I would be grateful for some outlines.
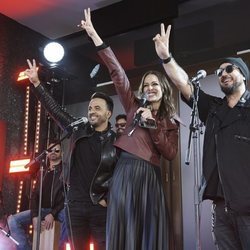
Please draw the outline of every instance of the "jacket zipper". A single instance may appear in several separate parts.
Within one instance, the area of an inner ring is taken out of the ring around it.
[[[55,175],[55,168],[53,171],[53,176],[51,190],[50,196],[51,208],[53,207],[53,196],[52,198],[53,194],[54,183]]]
[[[96,176],[96,174],[97,174],[102,162],[103,156],[104,142],[104,137],[101,141],[101,150],[100,161],[98,166],[96,170],[93,178],[92,179],[90,187],[90,197],[92,197],[91,192],[91,188],[93,184],[94,180]]]

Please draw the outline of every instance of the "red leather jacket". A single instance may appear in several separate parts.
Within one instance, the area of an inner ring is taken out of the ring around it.
[[[127,135],[131,129],[129,125],[133,123],[134,114],[139,107],[139,103],[130,86],[130,84],[125,72],[118,61],[113,52],[108,46],[106,48],[99,50],[98,53],[106,65],[108,69],[120,100],[124,108],[127,115],[127,126],[123,135],[120,136],[115,143],[115,146],[120,148],[125,151],[135,155],[155,165],[160,166],[160,160],[161,154],[166,160],[171,160],[175,157],[178,150],[178,137],[179,119],[175,117],[171,119],[163,119],[161,120],[156,117],[157,129],[147,129],[137,126],[131,137]]]

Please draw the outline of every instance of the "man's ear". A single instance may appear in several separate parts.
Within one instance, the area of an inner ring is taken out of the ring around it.
[[[107,113],[108,120],[111,116],[112,114],[112,112],[108,110]]]

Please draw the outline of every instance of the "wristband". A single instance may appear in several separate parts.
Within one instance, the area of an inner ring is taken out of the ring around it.
[[[164,64],[168,64],[171,60],[172,59],[172,55],[170,53],[170,56],[168,58],[164,59],[162,59],[162,63]]]

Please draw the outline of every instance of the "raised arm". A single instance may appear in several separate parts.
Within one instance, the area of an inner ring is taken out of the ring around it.
[[[165,30],[165,26],[162,22],[160,29],[161,27],[161,33],[156,35],[153,39],[153,40],[155,44],[155,48],[156,52],[160,59],[161,59],[166,62],[164,63],[163,61],[163,66],[167,74],[171,80],[187,100],[189,100],[192,94],[192,87],[189,81],[189,78],[187,74],[176,62],[171,56],[170,52],[169,51],[169,40],[171,28],[171,25],[168,26],[167,30]]]
[[[33,58],[32,63],[28,58],[27,61],[29,67],[25,71],[25,73],[34,87],[32,89],[34,93],[43,106],[54,120],[61,129],[66,130],[70,133],[72,131],[70,126],[68,125],[77,119],[73,117],[64,110],[61,107],[54,99],[53,97],[44,86],[40,82],[38,75],[38,70],[36,64],[36,62]]]
[[[95,46],[99,46],[103,44],[103,41],[98,34],[94,28],[94,27],[91,20],[91,12],[89,7],[88,9],[84,9],[84,14],[85,20],[81,20],[81,27],[86,31],[88,35],[93,41],[95,45]]]
[[[29,68],[25,70],[25,74],[26,74],[30,81],[34,86],[35,87],[37,87],[40,83],[40,81],[38,75],[38,70],[36,64],[36,62],[33,58],[32,63],[28,58],[27,61]]]
[[[127,112],[130,110],[136,100],[134,93],[131,88],[129,80],[123,68],[116,57],[111,48],[105,45],[93,26],[91,19],[90,9],[89,8],[86,10],[84,10],[85,20],[81,20],[81,27],[87,32],[88,36],[92,39],[95,46],[102,46],[98,50],[98,54],[108,69],[111,78],[115,86],[116,91],[125,110]]]

